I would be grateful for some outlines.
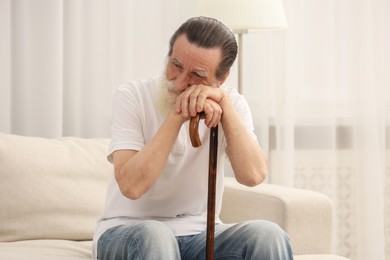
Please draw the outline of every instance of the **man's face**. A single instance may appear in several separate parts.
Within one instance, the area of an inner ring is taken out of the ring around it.
[[[181,35],[177,39],[173,47],[172,53],[168,60],[166,68],[165,76],[160,83],[161,84],[157,94],[157,105],[160,111],[165,115],[174,107],[177,96],[187,88],[192,85],[197,85],[201,84],[210,86],[219,87],[223,82],[216,79],[215,74],[221,58],[221,50],[217,48],[208,49],[199,47],[193,44],[189,43],[185,35]]]
[[[217,68],[221,59],[221,50],[218,48],[202,48],[189,42],[185,34],[183,34],[177,38],[173,46],[172,53],[168,60],[166,72],[166,79],[172,82],[174,88],[177,92],[181,92],[191,85],[197,85],[201,84],[210,86],[214,85],[218,87],[222,84],[215,76]]]

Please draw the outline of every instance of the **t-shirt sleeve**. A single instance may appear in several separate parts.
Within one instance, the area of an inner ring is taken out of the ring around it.
[[[229,95],[232,103],[241,119],[244,124],[254,139],[257,140],[257,137],[254,132],[254,127],[252,115],[249,105],[245,99],[244,96],[240,95],[236,90],[232,89],[229,89],[225,90]]]
[[[114,94],[112,101],[112,120],[111,131],[112,135],[111,142],[109,147],[107,159],[111,162],[113,153],[118,150],[141,150],[144,146],[144,138],[142,128],[142,110],[140,106],[140,98],[136,88],[134,85],[124,85],[119,87]]]

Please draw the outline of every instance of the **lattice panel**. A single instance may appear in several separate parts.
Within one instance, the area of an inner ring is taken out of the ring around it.
[[[389,165],[386,169],[385,176],[384,178],[386,183],[385,188],[385,235],[386,249],[385,247],[386,253],[386,260],[390,260],[390,167]],[[386,161],[389,162],[389,160]]]
[[[301,150],[296,152],[293,161],[289,161],[290,165],[293,165],[293,176],[294,187],[317,191],[327,195],[333,202],[335,211],[334,216],[335,223],[334,246],[335,253],[353,259],[357,259],[357,231],[356,206],[359,200],[356,193],[357,189],[355,165],[353,151],[345,150],[339,152],[318,150]],[[384,227],[385,239],[386,260],[390,260],[390,152],[387,156],[387,166],[384,178],[385,199],[384,203],[385,219]],[[286,171],[292,168],[280,163],[283,162],[286,154],[283,152],[277,151],[271,153],[271,181],[276,183],[292,173]]]
[[[348,257],[351,259],[355,259],[356,246],[356,230],[355,225],[356,221],[354,212],[354,205],[353,200],[355,197],[354,191],[355,191],[353,174],[354,176],[353,168],[348,167],[306,166],[297,166],[295,169],[295,177],[294,179],[296,187],[320,192],[327,195],[332,201],[336,210],[334,214],[336,233],[334,239],[334,246],[338,254]]]

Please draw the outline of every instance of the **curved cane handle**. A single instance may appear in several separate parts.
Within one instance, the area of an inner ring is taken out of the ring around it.
[[[199,123],[201,118],[203,117],[204,113],[202,112],[203,113],[199,113],[194,117],[193,117],[190,119],[189,130],[190,139],[193,147],[198,147],[202,144],[201,143],[198,130]]]

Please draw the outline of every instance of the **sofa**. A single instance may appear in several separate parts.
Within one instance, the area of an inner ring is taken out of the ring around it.
[[[91,139],[71,137],[53,138],[30,137],[0,133],[0,260],[17,260],[21,259],[40,260],[91,259],[91,241],[96,221],[102,210],[104,203],[106,188],[114,167],[105,159],[109,139]],[[296,259],[301,260],[340,260],[345,258],[330,254],[332,242],[332,205],[330,200],[323,195],[315,192],[266,184],[262,184],[254,188],[243,187],[232,178],[226,178],[223,207],[221,217],[226,222],[235,222],[251,219],[265,219],[273,221],[280,225],[289,235]]]

